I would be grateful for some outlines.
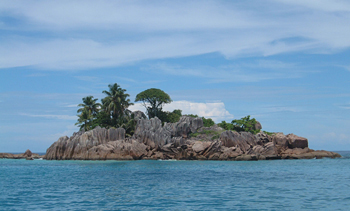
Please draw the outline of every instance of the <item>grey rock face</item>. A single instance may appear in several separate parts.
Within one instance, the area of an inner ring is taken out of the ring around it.
[[[260,122],[258,120],[257,122],[254,126],[255,130],[261,130],[262,128],[262,126]]]
[[[98,145],[93,147],[88,150],[88,159],[91,160],[112,160],[110,159],[117,160],[136,160],[140,159],[144,156],[147,155],[147,146],[142,143],[139,143],[138,141],[131,139],[127,139],[125,140],[120,140],[108,142],[107,144]]]
[[[147,145],[151,147],[151,149],[158,148],[170,143],[173,143],[180,138],[188,138],[189,133],[198,131],[196,130],[203,126],[203,120],[200,118],[195,118],[187,116],[182,116],[179,121],[180,122],[174,123],[165,123],[163,128],[161,121],[156,117],[149,120],[147,119],[138,119],[136,128],[134,138]],[[176,139],[172,138],[176,137]]]
[[[195,133],[199,128],[203,127],[203,122],[202,118],[195,118],[188,116],[182,116],[179,121],[180,122],[174,123],[166,123],[164,126],[165,129],[171,132],[171,136],[173,137],[177,137],[182,136],[180,137],[187,138],[190,132]]]
[[[32,155],[32,153],[28,148],[23,155],[25,157],[31,157]]]
[[[222,132],[226,131],[224,129],[215,124],[216,125],[214,125],[210,127],[202,127],[198,129],[198,132],[207,131],[205,130],[209,131]]]
[[[294,148],[303,148],[301,149],[308,147],[308,140],[305,138],[297,136],[293,134],[289,134],[288,136],[287,134],[288,143],[288,147],[293,149]]]
[[[287,148],[288,146],[288,141],[286,136],[282,133],[277,133],[277,134],[273,136],[273,143],[277,146],[281,148]]]
[[[221,132],[220,139],[224,147],[236,147],[240,148],[243,152],[245,152],[257,145],[258,140],[257,137],[252,134],[253,133],[243,132],[239,133],[235,131],[226,131],[222,133]]]
[[[134,120],[136,121],[140,119],[146,119],[147,118],[145,114],[141,111],[135,111],[130,114],[134,116]]]
[[[55,160],[78,159],[88,159],[88,150],[93,147],[99,145],[108,143],[110,141],[114,141],[122,139],[125,139],[125,131],[123,128],[113,129],[114,128],[108,129],[97,127],[91,131],[74,133],[72,137],[68,138],[67,136],[62,137],[48,148],[46,154],[44,158],[50,160]]]
[[[196,141],[192,147],[193,151],[197,153],[201,153],[205,151],[211,144],[211,142]]]
[[[269,142],[272,142],[273,141],[272,137],[262,132],[258,132],[260,133],[256,134],[256,136],[258,140],[257,144],[258,142],[258,144],[263,146],[265,144]]]
[[[134,135],[134,139],[137,139],[139,142],[149,146],[153,149],[167,144],[171,142],[171,132],[166,129],[162,127],[162,122],[156,117],[149,120],[147,119],[138,119]]]
[[[260,132],[255,135],[248,132],[244,132],[226,131],[216,125],[208,128],[203,126],[203,122],[201,118],[195,118],[183,115],[177,123],[166,123],[162,127],[162,122],[157,118],[147,119],[143,118],[141,113],[134,116],[137,116],[137,124],[133,138],[125,138],[125,130],[121,128],[115,129],[106,129],[98,127],[91,131],[74,133],[72,137],[62,137],[49,147],[45,156],[46,159],[71,159],[104,160],[112,159],[121,160],[153,159],[218,160],[234,160],[238,161],[255,160],[286,159],[297,159],[331,157],[332,158],[341,156],[339,154],[325,151],[316,151],[308,149],[308,139],[291,134],[285,135],[281,133],[270,135]],[[18,155],[0,154],[0,157],[22,158],[30,152]],[[190,137],[191,133],[197,134]]]

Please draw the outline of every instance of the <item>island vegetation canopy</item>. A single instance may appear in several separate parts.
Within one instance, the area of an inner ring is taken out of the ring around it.
[[[135,114],[129,110],[129,106],[134,105],[129,99],[130,95],[116,83],[108,85],[108,90],[101,91],[106,95],[99,104],[97,99],[90,95],[86,97],[82,98],[82,103],[77,106],[81,107],[77,110],[78,118],[76,125],[80,126],[80,130],[88,131],[93,129],[98,126],[105,128],[118,128],[120,127],[125,129],[128,136],[132,136],[134,134],[136,123],[134,116]],[[163,111],[163,106],[172,102],[172,100],[169,95],[160,89],[155,88],[151,88],[137,94],[134,102],[142,102],[142,104],[146,109],[147,115],[149,119],[156,117],[160,119],[164,125],[165,122],[173,123],[178,122],[183,113],[180,109],[176,109],[171,112],[167,111]],[[243,131],[250,132],[255,134],[261,131],[254,126],[257,124],[256,118],[252,118],[252,120],[249,115],[237,120],[232,120],[231,124],[224,121],[218,124],[218,126],[226,130]],[[216,123],[210,118],[201,117],[203,120],[203,126],[208,127],[212,126]],[[198,115],[190,114],[186,114],[187,116],[198,117]]]

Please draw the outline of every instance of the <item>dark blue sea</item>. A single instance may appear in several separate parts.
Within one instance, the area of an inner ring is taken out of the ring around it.
[[[334,159],[290,160],[233,162],[229,161],[56,161],[36,160],[32,161],[0,159],[0,210],[277,210],[350,210],[350,152],[341,152],[344,158]]]

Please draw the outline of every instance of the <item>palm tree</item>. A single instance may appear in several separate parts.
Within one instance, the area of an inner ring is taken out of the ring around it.
[[[80,117],[78,118],[78,122],[74,124],[77,125],[80,127],[80,130],[85,129],[83,130],[88,131],[90,128],[90,124],[92,120],[92,116],[90,112],[87,110],[84,109],[80,112],[82,113],[76,116]]]
[[[127,90],[121,88],[117,83],[112,84],[108,85],[109,89],[109,91],[104,90],[103,93],[107,95],[104,99],[102,99],[103,108],[111,115],[115,126],[117,126],[121,127],[125,122],[126,117],[130,115],[130,110],[128,110],[128,107],[134,104],[130,102],[130,99],[126,99],[131,95],[125,93],[126,91]]]
[[[78,109],[77,113],[81,113],[78,116],[79,118],[77,123],[75,124],[80,126],[80,129],[84,129],[86,132],[92,126],[92,122],[94,118],[95,118],[101,107],[101,104],[95,102],[99,99],[94,99],[93,96],[89,96],[82,98],[83,102],[77,106],[82,107]]]
[[[96,116],[96,115],[98,112],[102,105],[100,103],[96,103],[96,102],[98,99],[96,98],[95,100],[93,96],[89,96],[82,98],[83,102],[77,106],[83,107],[77,110],[78,113],[83,112],[81,111],[86,110],[90,112],[92,116]]]

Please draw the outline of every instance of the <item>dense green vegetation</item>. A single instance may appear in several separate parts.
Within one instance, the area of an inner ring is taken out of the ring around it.
[[[129,98],[130,95],[116,83],[108,85],[109,89],[102,92],[106,95],[101,101],[101,103],[97,103],[98,99],[91,96],[89,96],[82,98],[83,103],[79,104],[77,125],[84,131],[90,130],[98,126],[106,128],[116,128],[121,127],[126,130],[126,134],[130,136],[134,133],[136,122],[132,113],[128,108],[132,105]],[[158,117],[163,123],[166,122],[174,123],[179,121],[182,115],[182,111],[178,109],[171,112],[162,110],[164,105],[172,101],[169,95],[160,89],[151,88],[139,93],[136,97],[135,102],[141,101],[145,107],[149,118]],[[261,130],[255,128],[257,123],[256,120],[248,115],[238,120],[234,120],[230,123],[223,121],[217,125],[226,130],[243,131],[250,132],[256,134]],[[200,133],[195,133],[191,134],[192,137],[196,137],[200,134],[214,135],[214,139],[219,136],[218,132],[209,130],[205,130]],[[214,125],[214,121],[210,118],[201,117],[203,120],[203,127],[210,127]],[[198,117],[198,115],[189,114],[186,116]]]
[[[276,135],[277,134],[273,132],[263,131],[265,134],[272,136],[272,135]]]
[[[143,105],[146,109],[148,117],[151,118],[158,116],[157,117],[161,116],[162,109],[165,103],[166,104],[172,102],[172,101],[169,95],[162,90],[154,88],[152,88],[144,91],[136,95],[135,102],[137,102],[141,101]]]
[[[101,106],[101,104],[95,102],[99,99],[94,99],[93,96],[88,96],[82,99],[84,103],[79,104],[78,106],[82,107],[76,111],[79,113],[78,117],[78,122],[75,124],[77,125],[82,129],[86,130],[90,129],[92,125],[94,120],[98,114]]]
[[[131,105],[133,105],[128,98],[130,94],[127,94],[125,89],[122,89],[117,83],[108,85],[109,91],[104,90],[103,92],[107,96],[101,100],[102,104],[95,102],[99,99],[89,96],[83,98],[83,103],[78,105],[80,107],[77,112],[78,112],[78,122],[76,123],[80,128],[80,129],[85,131],[90,130],[98,126],[109,128],[116,127],[114,128],[122,127],[126,129],[127,135],[133,133],[134,121],[131,115],[131,111],[127,109]]]
[[[102,92],[107,96],[101,100],[101,103],[97,103],[98,99],[91,96],[83,97],[83,103],[77,105],[80,107],[77,112],[78,120],[76,124],[80,127],[80,130],[88,131],[98,126],[106,128],[116,128],[121,127],[126,130],[126,134],[130,136],[134,133],[136,122],[132,113],[128,108],[130,106],[134,104],[130,102],[129,96],[126,92],[126,90],[121,88],[117,83],[108,85],[109,89]],[[178,122],[182,115],[182,111],[177,109],[172,112],[162,111],[163,104],[172,102],[170,96],[163,91],[158,89],[148,89],[138,94],[135,101],[142,101],[147,110],[148,118],[152,118],[156,116],[163,122]]]
[[[220,127],[221,127],[226,130],[233,130],[239,132],[243,131],[248,132],[252,132],[250,133],[257,134],[260,130],[261,129],[256,129],[255,126],[257,123],[256,118],[250,119],[250,115],[247,116],[242,118],[238,120],[232,120],[232,122],[231,123],[227,123],[224,121],[223,121],[217,125]]]
[[[182,115],[182,111],[178,109],[175,110],[171,112],[167,111],[160,111],[157,117],[164,123],[165,122],[167,122],[174,123],[179,121]]]
[[[203,126],[206,127],[210,127],[214,125],[216,123],[210,118],[208,118],[208,119],[204,117],[202,117],[203,121]],[[196,118],[198,117],[198,115],[188,114],[185,116],[190,116]]]

